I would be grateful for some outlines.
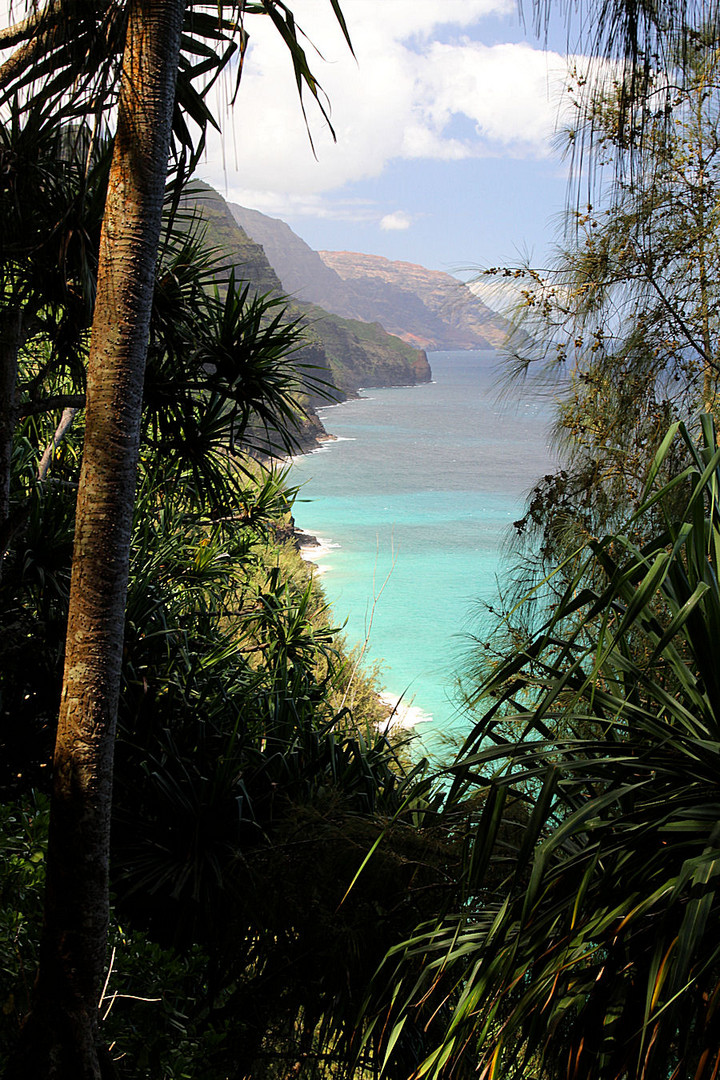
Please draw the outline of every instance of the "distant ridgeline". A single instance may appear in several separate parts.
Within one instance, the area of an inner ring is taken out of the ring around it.
[[[232,214],[248,235],[262,245],[268,259],[280,278],[286,291],[298,299],[311,302],[344,318],[380,323],[385,330],[417,348],[435,350],[473,350],[495,348],[502,344],[508,331],[508,322],[486,305],[466,286],[451,275],[406,262],[391,261],[379,256],[347,252],[315,252],[283,222],[230,203]]]
[[[188,202],[194,203],[207,224],[206,243],[226,254],[238,280],[249,281],[259,294],[286,294],[292,297],[289,313],[306,315],[308,343],[297,356],[313,366],[319,376],[337,387],[337,400],[355,396],[359,387],[415,384],[430,381],[431,371],[424,349],[476,349],[497,346],[505,336],[506,323],[452,276],[373,256],[348,253],[316,253],[283,222],[227,202],[205,183],[195,182]],[[325,433],[314,409],[325,402],[311,393],[306,403],[308,418],[299,436],[303,448],[310,448]]]

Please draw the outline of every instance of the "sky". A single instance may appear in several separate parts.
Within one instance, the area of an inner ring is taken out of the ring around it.
[[[568,163],[557,147],[570,115],[565,80],[568,68],[565,27],[551,27],[548,40],[559,44],[553,50],[522,25],[515,0],[341,0],[356,58],[349,53],[328,0],[294,0],[290,6],[307,37],[306,48],[312,71],[326,93],[336,142],[311,97],[305,102],[315,156],[303,120],[288,55],[269,18],[247,17],[250,42],[236,104],[229,109],[226,85],[219,86],[215,108],[223,129],[222,138],[212,135],[198,173],[229,200],[284,220],[314,249],[358,251],[416,263],[463,276],[491,266],[516,264],[523,256],[542,264],[555,241],[567,196]]]

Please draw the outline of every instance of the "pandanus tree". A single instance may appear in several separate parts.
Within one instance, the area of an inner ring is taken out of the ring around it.
[[[24,516],[28,506],[16,503],[11,507],[9,492],[13,440],[23,415],[34,415],[81,402],[84,391],[84,356],[93,307],[98,239],[107,177],[107,141],[97,137],[85,122],[58,124],[40,101],[23,109],[14,101],[0,124],[0,212],[4,224],[0,253],[0,401],[0,557],[4,557],[11,536]],[[37,354],[34,370],[25,372],[24,385],[17,385],[20,350]],[[65,393],[60,398],[50,385],[53,376],[63,380]]]
[[[176,110],[189,88],[191,114],[203,127],[209,116],[201,95],[192,90],[192,75],[215,73],[229,57],[215,50],[245,39],[242,23],[245,13],[270,15],[289,46],[299,86],[306,85],[317,99],[318,87],[309,71],[290,10],[274,0],[232,6],[237,23],[187,7],[183,0],[131,0],[126,4],[52,4],[5,32],[0,44],[18,46],[0,70],[0,88],[30,86],[43,75],[49,78],[43,94],[78,109],[78,93],[87,92],[100,108],[117,94],[116,128],[103,220],[87,379],[85,441],[77,507],[64,682],[56,743],[44,931],[34,1005],[9,1074],[16,1076],[99,1077],[102,1073],[97,1044],[97,1010],[104,975],[108,909],[108,864],[114,742],[120,679],[125,603],[144,376],[159,238],[173,124],[187,150],[190,140],[186,122]],[[204,31],[212,40],[200,47],[201,60],[194,67],[186,60]],[[337,0],[330,1],[344,29]]]
[[[388,959],[381,982],[390,1001],[389,1045],[416,1016],[419,1024],[445,1012],[445,1023],[417,1061],[414,1076],[480,1075],[484,1077],[598,1080],[634,1080],[662,1076],[682,1080],[712,1080],[720,1068],[717,1009],[720,987],[718,785],[720,706],[717,655],[720,597],[718,586],[720,453],[712,419],[704,415],[700,439],[676,425],[659,449],[639,518],[660,507],[666,521],[640,548],[630,519],[627,529],[587,545],[581,568],[544,626],[503,662],[477,691],[487,708],[451,769],[447,808],[475,796],[480,816],[469,838],[463,903],[445,918],[426,925]],[[655,483],[674,440],[681,441],[690,465],[669,483]],[[512,804],[527,806],[527,818],[514,836],[502,830]]]
[[[97,1043],[97,1005],[102,988],[107,927],[108,851],[114,743],[143,378],[160,229],[182,21],[181,4],[130,4],[114,148],[101,236],[96,299],[87,379],[86,440],[77,507],[65,674],[55,751],[52,817],[43,939],[33,1010],[26,1023],[14,1075],[100,1076]]]

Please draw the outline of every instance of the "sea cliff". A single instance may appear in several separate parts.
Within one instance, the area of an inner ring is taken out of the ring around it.
[[[312,370],[314,379],[325,383],[322,394],[308,382],[303,403],[307,416],[299,423],[297,440],[300,449],[310,449],[327,434],[316,412],[320,405],[356,396],[358,389],[363,386],[408,385],[430,381],[431,371],[426,352],[389,333],[377,322],[371,323],[339,316],[296,297],[288,297],[288,318],[302,318],[305,325],[305,345],[293,355],[298,365]],[[269,261],[261,244],[247,235],[220,194],[206,184],[198,182],[185,201],[185,209],[194,212],[205,224],[207,245],[218,252],[225,267],[233,270],[237,279],[250,282],[259,295],[287,296],[288,291]]]
[[[229,204],[232,214],[248,235],[262,245],[266,256],[288,292],[299,300],[316,304],[342,318],[381,324],[385,330],[417,348],[439,350],[471,350],[499,347],[508,333],[508,322],[489,307],[464,283],[450,274],[406,262],[392,261],[380,256],[347,251],[339,252],[315,251],[282,221],[235,204]]]

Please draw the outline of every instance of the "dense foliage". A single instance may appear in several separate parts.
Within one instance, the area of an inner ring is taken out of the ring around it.
[[[564,469],[538,485],[521,528],[541,538],[538,567],[545,586],[531,620],[518,617],[474,671],[482,676],[471,696],[478,718],[453,764],[435,784],[380,729],[374,682],[348,657],[319,590],[293,549],[289,477],[257,460],[269,448],[292,448],[302,399],[327,375],[297,364],[303,329],[276,297],[260,296],[220,268],[195,221],[178,218],[179,193],[171,190],[153,296],[123,657],[113,805],[111,945],[100,1013],[108,1075],[160,1078],[435,1076],[577,1080],[715,1080],[720,1069],[717,1011],[720,989],[718,842],[720,463],[716,414],[718,90],[716,44],[711,31],[686,31],[672,54],[684,78],[675,92],[649,63],[585,110],[600,153],[629,159],[602,208],[583,211],[552,275],[508,271],[523,287],[524,322],[515,359],[571,370],[557,414]],[[56,73],[34,108],[9,101],[0,133],[0,207],[6,228],[0,253],[0,359],[11,384],[0,420],[0,749],[0,1062],[6,1059],[31,1004],[46,861],[51,754],[61,689],[88,350],[108,152],[101,137],[80,119],[88,94],[107,110],[115,99],[125,5],[86,5],[73,35],[60,3],[30,17],[18,69],[21,86],[43,72]],[[203,98],[191,84],[200,69],[217,74],[242,30],[189,5],[174,126],[176,164],[200,150],[187,125],[208,123]],[[296,77],[318,95],[288,9],[263,0],[251,11],[271,15],[290,49]],[[74,79],[79,92],[66,116],[67,91]],[[606,5],[601,37],[618,18]]]
[[[486,1076],[613,1078],[667,1075],[698,1080],[715,1076],[720,1062],[715,1013],[720,974],[720,941],[717,936],[719,686],[716,650],[720,611],[718,584],[720,454],[712,421],[705,416],[699,445],[681,428],[682,442],[693,463],[669,484],[649,489],[638,516],[658,505],[666,512],[665,528],[640,548],[629,530],[590,543],[583,555],[595,572],[582,567],[543,628],[503,662],[478,692],[490,705],[453,766],[449,804],[475,790],[485,803],[471,846],[465,902],[450,919],[428,925],[395,956],[396,1008],[402,1017],[414,1002],[456,1000],[450,1024],[420,1074],[451,1075],[478,1067]],[[501,830],[513,799],[527,805],[527,824],[513,844]],[[429,961],[417,979],[407,977],[407,958],[420,952]],[[507,868],[500,887],[492,888],[487,870],[494,865]],[[651,480],[659,473],[672,443],[672,431],[657,457]],[[682,513],[676,513],[678,489],[682,494]]]
[[[562,467],[538,483],[518,528],[529,552],[540,553],[546,571],[593,537],[620,526],[642,498],[655,455],[671,423],[703,409],[715,412],[718,375],[717,339],[719,262],[717,193],[720,137],[720,77],[716,45],[699,33],[684,43],[685,61],[682,81],[666,100],[667,78],[658,74],[643,103],[639,157],[619,121],[624,85],[573,85],[578,113],[577,128],[568,132],[571,145],[579,138],[578,128],[593,131],[595,160],[600,176],[593,201],[569,213],[564,238],[549,269],[539,270],[526,266],[500,271],[499,283],[511,281],[518,299],[514,312],[515,332],[508,345],[511,374],[525,377],[557,399],[554,436]],[[664,465],[666,477],[683,466],[670,455]]]
[[[711,35],[698,32],[683,41],[681,77],[668,99],[666,78],[650,87],[637,114],[643,128],[634,134],[621,124],[623,86],[592,96],[586,116],[594,127],[597,151],[614,165],[636,133],[643,151],[632,146],[604,204],[573,215],[566,245],[551,273],[509,268],[502,276],[520,285],[520,320],[510,349],[521,372],[538,365],[557,396],[556,427],[561,469],[540,481],[517,528],[525,558],[499,630],[474,651],[468,683],[468,700],[479,718],[452,768],[443,813],[475,803],[478,817],[467,832],[463,899],[390,953],[366,1005],[399,1038],[418,1017],[448,1012],[415,1075],[589,1080],[714,1079],[720,1068],[717,1013],[720,943],[717,938],[718,696],[718,552],[720,548],[717,431],[717,45]]]
[[[289,1055],[307,1075],[323,1072],[325,1059],[352,1060],[355,1017],[363,987],[389,945],[411,929],[443,882],[447,845],[418,846],[411,817],[424,803],[424,788],[376,725],[382,714],[372,682],[345,653],[322,596],[292,545],[292,494],[286,476],[251,457],[254,443],[292,449],[300,393],[313,384],[314,372],[293,362],[301,331],[277,298],[262,298],[222,273],[193,221],[169,219],[156,283],[144,400],[141,455],[126,620],[113,827],[114,956],[105,999],[107,1039],[122,1072],[151,1077],[271,1075]],[[27,1007],[37,957],[51,753],[61,685],[76,490],[81,452],[85,358],[102,182],[102,154],[98,147],[97,195],[82,167],[89,147],[81,127],[60,135],[18,127],[8,132],[8,199],[22,192],[31,201],[34,176],[84,258],[70,262],[73,246],[57,241],[68,260],[57,267],[60,292],[43,296],[55,279],[41,260],[58,257],[18,227],[17,243],[3,248],[6,289],[28,282],[23,308],[28,330],[17,342],[17,408],[10,485],[15,528],[8,534],[1,589],[0,724],[3,833],[2,910],[2,1052],[8,1051]],[[383,848],[346,901],[344,895],[369,850],[381,840]],[[80,228],[45,180],[67,189],[66,204],[83,213]],[[38,156],[23,152],[32,135]]]

